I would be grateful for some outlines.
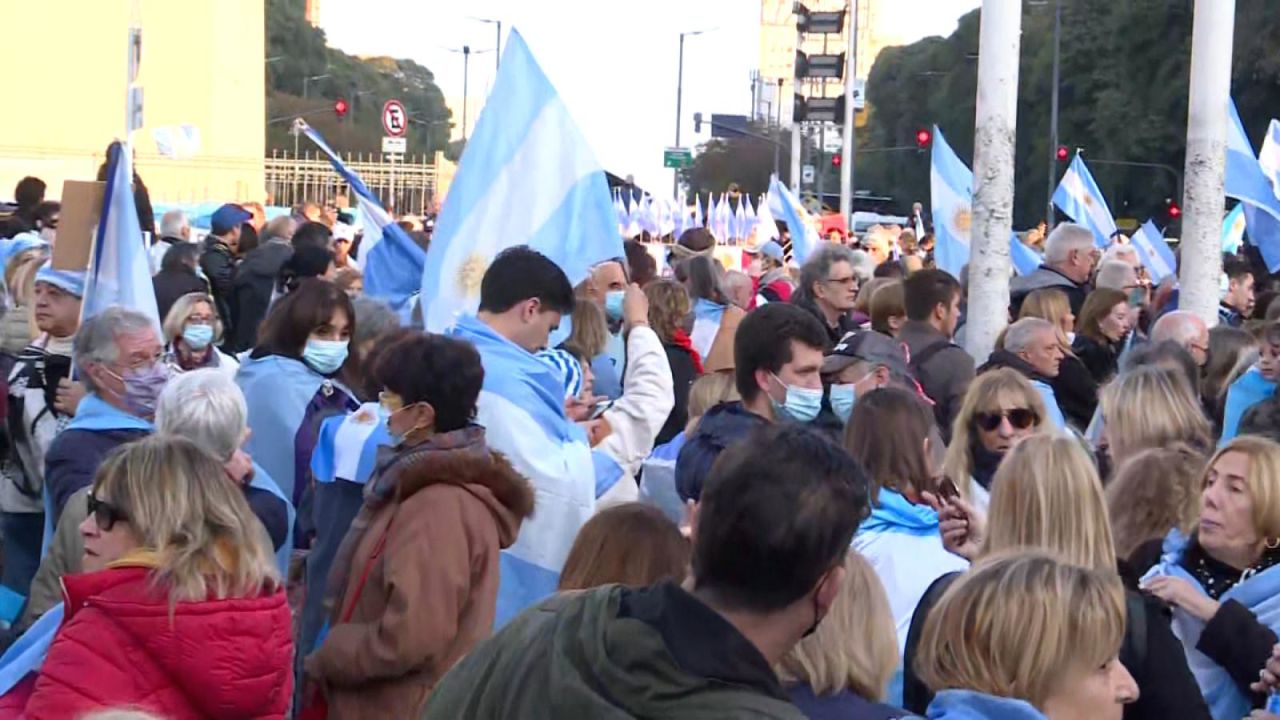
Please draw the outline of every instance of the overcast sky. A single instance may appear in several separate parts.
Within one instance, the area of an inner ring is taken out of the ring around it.
[[[686,38],[682,145],[692,146],[708,137],[692,135],[692,113],[747,113],[751,110],[750,73],[758,65],[760,3],[753,0],[470,0],[466,4],[403,0],[321,0],[321,22],[331,45],[351,54],[408,57],[431,69],[447,98],[462,97],[463,55],[449,50],[471,45],[470,95],[487,94],[494,75],[495,26],[468,18],[474,17],[502,19],[504,36],[513,25],[518,28],[588,139],[605,168],[621,176],[632,174],[646,190],[670,192],[671,171],[662,169],[662,148],[674,144],[678,34],[683,31],[715,29],[704,35]],[[892,34],[911,40],[953,32],[959,16],[979,5],[981,0],[875,0],[879,17]]]

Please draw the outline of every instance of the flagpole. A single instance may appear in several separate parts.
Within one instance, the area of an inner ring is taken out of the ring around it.
[[[1185,173],[1183,228],[1179,307],[1198,314],[1210,327],[1217,323],[1218,285],[1222,267],[1220,235],[1224,206],[1225,155],[1230,87],[1235,0],[1196,0],[1193,28]]]
[[[979,363],[994,349],[996,337],[1006,325],[1009,294],[1010,252],[1009,240],[1012,230],[1017,97],[1021,23],[1021,0],[983,0],[981,9],[975,131],[974,185],[971,224],[971,246],[969,271],[966,349]]]

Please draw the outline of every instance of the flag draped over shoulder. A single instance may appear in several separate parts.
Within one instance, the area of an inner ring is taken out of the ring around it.
[[[584,279],[592,265],[624,254],[605,174],[564,104],[534,58],[519,31],[510,32],[493,89],[461,158],[458,171],[438,220],[421,277],[421,304],[427,331],[439,332],[451,326],[460,315],[478,309],[480,281],[493,258],[504,248],[525,244],[545,255],[562,268],[573,285]]]
[[[346,166],[318,132],[299,119],[294,130],[305,135],[326,155],[334,169],[350,187],[357,197],[364,225],[358,261],[363,273],[364,294],[385,301],[400,313],[402,320],[407,322],[412,309],[412,299],[419,291],[426,254],[395,221],[357,174]]]
[[[108,148],[108,164],[103,203],[88,270],[81,314],[82,320],[95,316],[110,306],[117,305],[139,312],[152,319],[158,337],[162,337],[161,328],[147,250],[138,221],[131,182],[133,177],[131,153],[126,145],[116,142]]]
[[[1100,248],[1108,245],[1117,228],[1107,202],[1092,176],[1082,156],[1077,153],[1060,182],[1053,196],[1053,203],[1076,222],[1089,228],[1095,236],[1095,244]]]

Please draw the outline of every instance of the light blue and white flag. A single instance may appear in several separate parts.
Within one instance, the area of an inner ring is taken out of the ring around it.
[[[768,240],[779,241],[780,234],[770,208],[767,195],[760,198],[758,211],[754,214],[753,229],[755,233],[755,246],[758,247]]]
[[[1280,201],[1277,197],[1273,183],[1273,176],[1269,177],[1252,146],[1233,102],[1229,106],[1231,121],[1228,126],[1224,187],[1224,194],[1250,204],[1280,219]],[[1274,122],[1264,143],[1264,151],[1267,141],[1271,140],[1274,128]]]
[[[727,195],[722,193],[719,203],[716,205],[714,221],[712,229],[714,235],[720,244],[726,244],[730,239],[732,212]]]
[[[141,313],[152,320],[158,337],[163,337],[147,250],[138,221],[132,186],[132,153],[128,146],[115,141],[108,149],[108,163],[103,202],[88,269],[81,313],[81,321],[95,316],[115,304]]]
[[[705,227],[705,224],[702,203],[701,205],[700,195],[695,195],[694,216],[693,227]]]
[[[1280,204],[1272,200],[1269,205],[1259,206],[1249,202],[1242,202],[1248,233],[1252,244],[1258,248],[1269,269],[1273,272],[1280,269],[1280,216],[1275,215],[1275,210]],[[1280,197],[1280,123],[1273,119],[1270,124],[1258,158],[1258,164],[1272,187],[1273,197]]]
[[[732,237],[738,240],[745,238],[748,234],[750,229],[744,205],[748,204],[747,195],[740,195],[733,216],[733,230]]]
[[[744,238],[750,236],[757,223],[757,213],[748,195],[742,195],[745,208],[746,224],[743,233]]]
[[[330,483],[341,480],[362,485],[366,484],[375,470],[379,446],[393,445],[393,440],[386,426],[386,420],[377,401],[362,404],[355,412],[327,418],[322,422],[310,466],[312,474],[317,482]]]
[[[689,209],[684,192],[682,189],[676,199],[673,209],[673,239],[678,239],[685,229],[690,228]]]
[[[615,213],[618,219],[618,227],[620,235],[625,235],[627,226],[629,222],[629,214],[626,207],[622,201],[620,192],[615,188],[613,192],[613,204]]]
[[[1011,233],[1010,250],[1011,262],[1017,275],[1025,275],[1035,271],[1043,262],[1042,257],[1032,248],[1023,243],[1018,237],[1016,233]]]
[[[1238,203],[1224,218],[1221,237],[1222,241],[1222,252],[1232,254],[1237,253],[1242,242],[1246,227],[1246,219],[1244,213],[1245,203]]]
[[[1130,241],[1140,259],[1147,268],[1154,282],[1158,283],[1165,278],[1175,274],[1176,270],[1176,257],[1164,239],[1163,233],[1149,220],[1131,236]]]
[[[295,122],[295,129],[310,139],[328,159],[336,172],[356,195],[363,223],[363,233],[357,263],[363,272],[364,295],[385,301],[400,314],[402,322],[408,323],[413,307],[413,300],[420,289],[426,254],[396,222],[358,175],[344,164],[338,155],[315,129],[300,119]]]
[[[421,279],[421,304],[427,331],[439,332],[451,326],[461,314],[474,312],[478,306],[480,282],[493,257],[506,248],[524,244],[544,254],[562,268],[573,285],[581,282],[595,264],[624,254],[605,174],[554,87],[543,73],[518,30],[510,33],[490,96],[463,154],[456,176],[438,220]]]
[[[1053,196],[1053,203],[1076,222],[1089,228],[1095,236],[1095,244],[1099,247],[1107,247],[1117,229],[1114,219],[1106,200],[1089,171],[1082,156],[1078,152],[1063,176]]]
[[[802,265],[810,254],[818,248],[821,239],[816,228],[802,204],[785,184],[781,183],[776,175],[771,175],[768,202],[770,215],[785,222],[791,237],[792,259]]]

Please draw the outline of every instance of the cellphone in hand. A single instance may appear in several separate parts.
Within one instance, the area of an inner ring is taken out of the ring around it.
[[[960,493],[954,482],[948,478],[943,477],[938,480],[937,485],[938,495],[945,503],[960,498]]]
[[[590,414],[587,419],[590,420],[594,420],[598,418],[613,405],[613,401],[605,401],[596,404],[592,409]]]

